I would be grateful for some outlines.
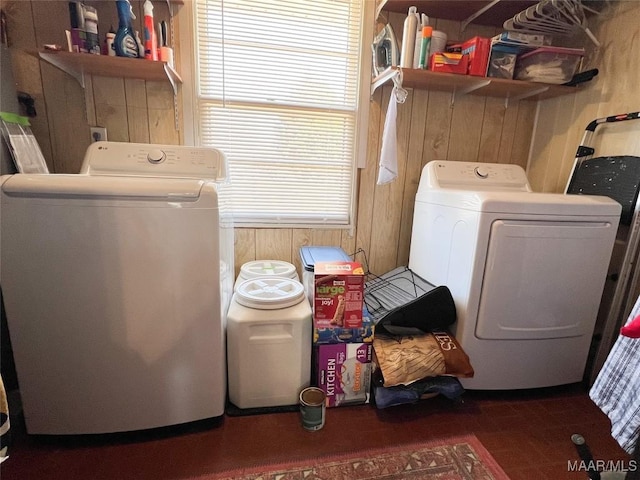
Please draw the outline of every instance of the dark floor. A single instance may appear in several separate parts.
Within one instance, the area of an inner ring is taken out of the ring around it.
[[[150,479],[157,480],[182,479],[248,465],[307,459],[329,454],[432,440],[445,436],[474,433],[512,480],[525,479],[588,479],[586,472],[569,472],[569,462],[580,460],[569,436],[578,432],[585,437],[595,459],[614,462],[628,462],[628,457],[611,437],[609,420],[590,400],[585,386],[577,384],[548,389],[510,392],[465,392],[460,402],[452,402],[443,397],[437,397],[414,404],[379,410],[372,405],[333,408],[327,410],[325,428],[316,432],[307,432],[301,426],[299,414],[294,412],[247,416],[226,416],[215,426],[186,433],[158,436],[146,439],[119,439],[114,442],[99,441],[61,442],[28,437],[17,418],[12,425],[13,443],[8,460],[0,466],[1,480],[49,480]]]

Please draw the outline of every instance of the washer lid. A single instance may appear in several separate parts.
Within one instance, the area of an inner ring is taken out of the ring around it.
[[[481,212],[530,214],[537,215],[572,216],[619,216],[622,209],[621,205],[608,197],[588,195],[570,195],[558,193],[518,192],[492,191],[479,191],[444,189],[426,190],[416,196],[416,202],[449,206],[459,209]]]
[[[239,284],[235,293],[235,298],[236,302],[245,307],[264,310],[281,309],[296,305],[306,298],[304,291],[303,286],[299,281],[288,278],[276,277],[262,277],[245,280]]]
[[[289,278],[297,278],[297,272],[295,266],[288,262],[276,260],[257,260],[245,263],[241,266],[240,277],[244,279],[248,279],[265,276],[273,276]]]
[[[8,177],[2,185],[2,193],[7,196],[15,197],[46,198],[60,198],[119,200],[143,200],[168,202],[194,202],[198,200],[205,184],[203,180],[191,179],[124,177],[93,176],[77,174],[18,174]]]

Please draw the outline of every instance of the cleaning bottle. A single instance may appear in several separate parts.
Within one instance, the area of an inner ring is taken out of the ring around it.
[[[106,46],[105,55],[111,56],[115,56],[116,55],[115,51],[114,44],[116,33],[116,32],[112,25],[109,31],[106,35],[106,40],[105,38]]]
[[[129,0],[116,0],[116,4],[119,18],[119,26],[114,41],[114,48],[117,56],[137,58],[139,56],[139,52],[134,30],[132,20],[136,18],[132,10]]]
[[[400,65],[403,68],[413,68],[414,55],[416,35],[418,27],[418,20],[417,7],[411,6],[408,11],[408,15],[404,22],[403,32],[402,47]]]
[[[419,68],[418,66],[420,63],[420,48],[422,45],[422,29],[429,25],[429,17],[423,13],[419,15],[421,19],[418,23],[418,28],[416,28],[416,42],[413,53],[413,68]]]
[[[422,41],[420,49],[419,69],[429,69],[429,56],[430,44],[433,30],[431,26],[424,26],[422,29]]]
[[[157,35],[155,31],[153,12],[153,6],[150,0],[145,0],[143,7],[144,11],[144,59],[158,61],[158,48]]]

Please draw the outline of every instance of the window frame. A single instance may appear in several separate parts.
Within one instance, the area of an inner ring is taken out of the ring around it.
[[[326,229],[349,229],[353,234],[357,222],[358,186],[359,169],[365,168],[367,160],[367,149],[369,118],[369,109],[371,98],[372,59],[371,46],[373,39],[375,23],[375,2],[368,0],[358,0],[363,2],[363,19],[361,30],[358,88],[354,139],[355,143],[352,171],[350,210],[347,224],[313,223],[283,223],[274,217],[273,222],[257,223],[245,223],[236,226],[244,228],[303,228]],[[195,85],[196,66],[194,33],[196,25],[194,0],[186,0],[174,18],[178,28],[178,41],[176,47],[176,55],[179,60],[179,71],[183,81],[181,88],[182,106],[183,144],[196,146],[200,145],[196,104],[197,96]]]

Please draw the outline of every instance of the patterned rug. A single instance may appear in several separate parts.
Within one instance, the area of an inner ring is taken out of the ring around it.
[[[197,480],[371,480],[375,479],[394,480],[404,479],[415,480],[421,479],[458,480],[509,480],[507,476],[475,436],[470,435],[443,439],[431,442],[354,453],[347,455],[326,457],[288,464],[269,465],[197,477]]]

